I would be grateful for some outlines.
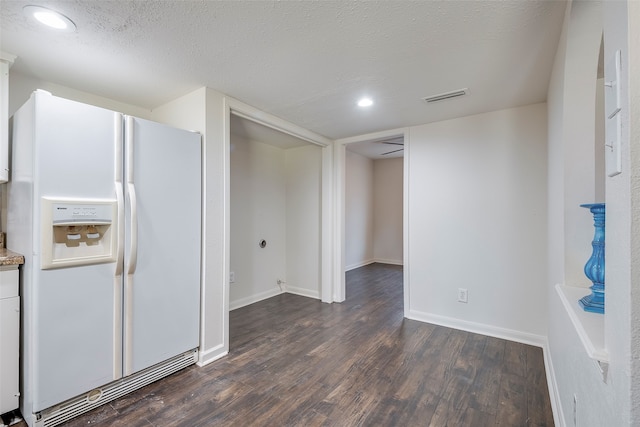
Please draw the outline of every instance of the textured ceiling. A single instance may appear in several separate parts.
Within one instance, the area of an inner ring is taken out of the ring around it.
[[[150,109],[205,85],[331,139],[335,139],[544,101],[566,4],[559,1],[512,0],[470,1],[101,1],[89,0],[47,1],[0,1],[1,50],[18,56],[13,71]],[[62,12],[78,24],[76,33],[51,33],[35,27],[21,12],[25,4],[39,4]],[[420,98],[464,87],[470,88],[466,97],[426,105]],[[355,107],[356,98],[366,94],[374,99],[375,105],[366,110]]]

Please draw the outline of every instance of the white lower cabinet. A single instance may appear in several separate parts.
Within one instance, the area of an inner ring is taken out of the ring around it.
[[[18,408],[19,404],[19,347],[20,325],[20,298],[18,292],[18,266],[0,266],[0,273],[0,415]]]

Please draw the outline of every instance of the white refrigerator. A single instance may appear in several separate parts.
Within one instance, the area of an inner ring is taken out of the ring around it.
[[[30,426],[52,426],[194,363],[199,340],[201,245],[201,135],[36,91],[13,117],[11,179],[8,187],[7,246],[25,256],[20,289],[22,300],[21,380],[21,412]]]

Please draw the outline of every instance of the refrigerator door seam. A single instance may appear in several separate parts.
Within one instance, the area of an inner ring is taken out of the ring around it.
[[[123,377],[123,332],[122,328],[123,318],[123,277],[122,279],[124,264],[124,237],[125,233],[124,220],[123,167],[123,118],[121,114],[115,112],[114,117],[114,144],[115,158],[114,173],[115,189],[117,204],[117,252],[114,279],[114,297],[113,346],[114,352],[113,375],[114,381]]]
[[[126,377],[132,373],[133,359],[133,327],[132,323],[133,315],[133,294],[134,274],[137,261],[137,207],[134,180],[134,118],[130,116],[124,116],[125,124],[124,135],[126,196],[128,200],[129,228],[126,233],[129,235],[129,249],[125,266],[124,279],[124,343],[123,361],[124,365],[123,373]]]
[[[122,116],[119,114],[114,114],[114,128],[115,126],[114,139],[115,160],[114,171],[115,191],[117,203],[117,225],[118,229],[117,234],[118,239],[117,250],[115,276],[121,276],[123,271],[124,253],[124,207],[123,184],[123,141]]]

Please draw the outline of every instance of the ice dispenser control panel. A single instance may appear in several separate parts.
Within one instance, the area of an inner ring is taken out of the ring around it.
[[[43,198],[42,202],[42,225],[43,229],[42,254],[42,264],[41,268],[46,269],[109,262],[116,260],[116,222],[117,214],[115,201],[109,200],[66,200]]]
[[[70,223],[79,222],[77,223],[90,222],[105,224],[111,223],[111,206],[102,204],[97,204],[91,205],[87,204],[77,205],[75,204],[71,205],[60,203],[53,203],[53,220],[54,224]]]

